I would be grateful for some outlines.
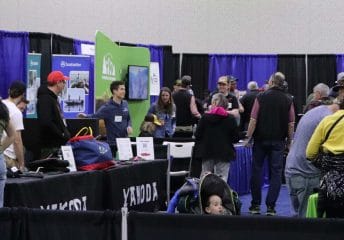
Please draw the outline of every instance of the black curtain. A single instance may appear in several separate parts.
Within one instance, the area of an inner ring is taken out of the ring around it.
[[[69,38],[54,34],[52,36],[52,54],[75,54],[74,47],[74,42],[72,38]]]
[[[52,50],[51,43],[51,34],[40,33],[36,33],[32,32],[34,33],[29,33],[30,45],[30,53],[40,53],[42,54],[41,59],[41,84],[47,83],[46,82],[46,80],[48,75],[51,71],[52,68],[51,63],[51,48]]]
[[[164,46],[163,51],[163,58],[164,56],[163,63],[163,81],[164,81],[162,85],[168,87],[173,91],[173,87],[175,80],[179,78],[180,60],[179,61],[180,55],[181,54],[173,54],[172,50],[172,46]]]
[[[190,75],[192,78],[192,88],[194,92],[196,98],[204,99],[203,98],[203,92],[208,89],[208,84],[209,62],[209,55],[207,54],[183,54],[182,63],[182,76],[185,75]]]
[[[337,72],[336,67],[336,55],[308,55],[308,62],[307,60],[308,66],[308,94],[312,93],[313,92],[313,88],[316,84],[320,83],[324,83],[326,84],[331,88],[334,84],[336,80],[336,76]]]
[[[305,55],[278,55],[278,63],[277,68],[280,72],[284,73],[286,77],[286,81],[288,82],[288,92],[294,96],[295,112],[297,113],[301,113],[303,108],[301,107],[305,104],[306,98],[306,74]]]

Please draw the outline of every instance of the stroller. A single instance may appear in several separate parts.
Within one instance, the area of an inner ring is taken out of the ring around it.
[[[225,208],[225,215],[240,215],[241,205],[238,195],[234,190],[232,190],[224,180],[215,174],[210,173],[205,175],[200,179],[196,178],[188,178],[181,188],[175,193],[170,202],[167,209],[167,213],[175,213],[176,208],[179,213],[205,214],[204,210],[207,203],[208,197],[215,194],[222,198],[223,207]]]

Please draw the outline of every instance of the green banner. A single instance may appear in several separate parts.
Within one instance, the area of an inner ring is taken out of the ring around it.
[[[128,69],[128,65],[132,65],[145,66],[149,67],[150,63],[150,53],[147,48],[139,47],[123,47],[119,46],[112,40],[100,31],[96,31],[95,52],[95,84],[96,108],[98,107],[111,97],[111,93],[109,87],[112,81],[126,80],[126,76]],[[139,128],[147,112],[150,105],[150,99],[145,100],[135,101],[128,101],[130,114],[134,131],[133,136],[137,136],[139,133]]]
[[[27,59],[27,84],[26,99],[30,101],[28,105],[27,106],[26,113],[26,117],[29,118],[36,118],[37,116],[36,108],[37,98],[37,91],[40,85],[41,81],[40,75],[41,67],[41,54],[39,54],[29,53]]]

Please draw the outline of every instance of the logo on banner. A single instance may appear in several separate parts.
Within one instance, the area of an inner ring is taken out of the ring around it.
[[[153,202],[158,200],[158,196],[157,183],[155,182],[151,182],[153,183],[149,183],[135,186],[131,186],[123,190],[124,204],[131,207],[132,206],[140,205],[141,204]]]
[[[69,67],[81,67],[81,64],[79,63],[72,63],[65,61],[61,61],[60,66],[62,67],[60,68]]]
[[[30,66],[37,66],[40,64],[36,61],[30,60]]]
[[[105,80],[115,81],[116,80],[115,73],[115,65],[112,60],[112,56],[110,53],[106,53],[103,58],[102,74],[103,76],[101,77]]]
[[[83,211],[87,211],[87,196],[82,196],[79,198],[75,198],[67,201],[63,201],[58,203],[51,204],[46,206],[40,206],[41,209],[54,210],[68,210]]]

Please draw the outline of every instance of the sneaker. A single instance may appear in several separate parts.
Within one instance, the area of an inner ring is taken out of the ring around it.
[[[249,209],[250,214],[260,214],[260,206],[258,205],[251,205],[251,207]]]
[[[268,207],[270,206],[267,207],[266,216],[275,216],[276,214],[276,209],[275,211],[274,207]]]

